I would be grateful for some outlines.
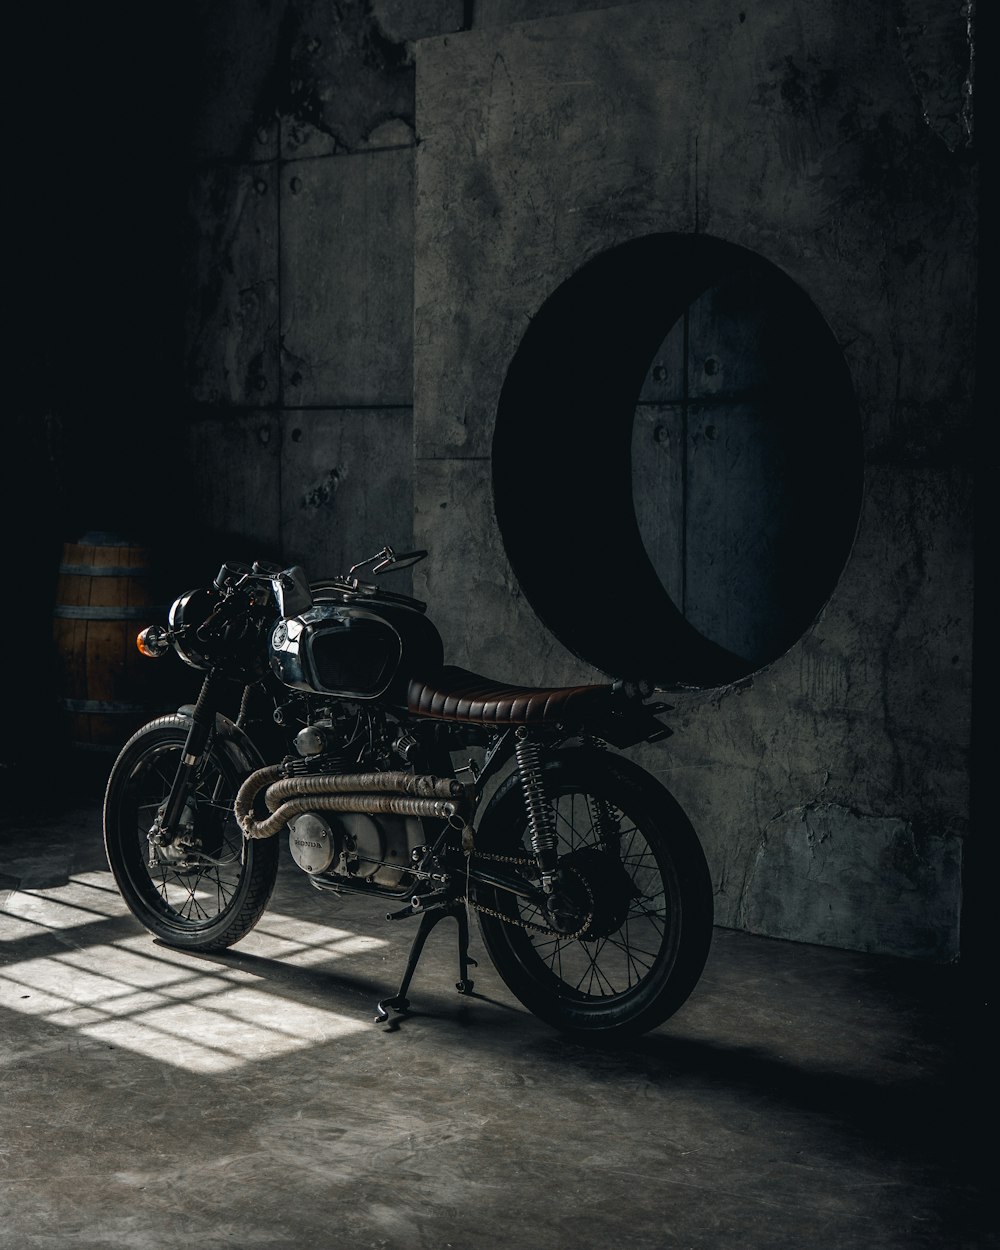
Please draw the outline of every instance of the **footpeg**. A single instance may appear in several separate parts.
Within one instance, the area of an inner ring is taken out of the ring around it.
[[[385,920],[389,921],[407,918],[415,914],[414,908],[409,905],[394,912],[387,912],[385,916]]]

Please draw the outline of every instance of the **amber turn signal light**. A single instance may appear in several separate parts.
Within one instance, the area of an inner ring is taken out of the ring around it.
[[[141,654],[149,658],[161,658],[169,649],[169,642],[168,631],[161,626],[153,625],[142,630],[137,636],[136,643]]]

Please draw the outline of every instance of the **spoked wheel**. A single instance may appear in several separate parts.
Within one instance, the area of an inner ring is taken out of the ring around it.
[[[109,778],[104,807],[105,846],[109,864],[121,894],[134,915],[146,928],[172,946],[201,950],[220,950],[237,942],[255,925],[266,907],[276,879],[279,846],[276,838],[245,842],[231,807],[237,790],[250,769],[231,743],[216,738],[208,750],[196,786],[182,817],[182,839],[151,862],[147,834],[167,797],[186,740],[189,722],[180,716],[164,716],[144,727],[123,747]]]
[[[689,996],[701,975],[711,942],[713,906],[710,876],[698,838],[677,802],[649,774],[622,758],[582,750],[563,752],[549,760],[543,770],[546,793],[554,813],[567,906],[556,922],[563,932],[553,932],[551,920],[539,908],[504,891],[479,889],[478,900],[501,916],[480,912],[480,928],[489,954],[506,985],[529,1010],[561,1031],[597,1041],[647,1032],[674,1013]],[[515,773],[500,788],[483,817],[476,848],[485,852],[531,857],[522,789]]]

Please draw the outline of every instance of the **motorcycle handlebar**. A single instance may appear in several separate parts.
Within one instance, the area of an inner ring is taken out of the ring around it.
[[[196,638],[206,641],[217,635],[238,616],[246,611],[250,603],[249,595],[240,592],[237,586],[218,602],[196,631]]]

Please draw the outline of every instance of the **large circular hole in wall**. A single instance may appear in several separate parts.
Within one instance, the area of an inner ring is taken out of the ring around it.
[[[514,572],[539,618],[579,657],[612,676],[647,677],[666,688],[718,686],[741,678],[780,656],[807,630],[833,590],[854,539],[862,487],[861,437],[856,402],[843,355],[826,322],[801,288],[776,267],[750,251],[709,237],[663,234],[634,240],[592,259],[551,296],[531,322],[508,371],[499,403],[493,447],[493,490],[498,525]]]

